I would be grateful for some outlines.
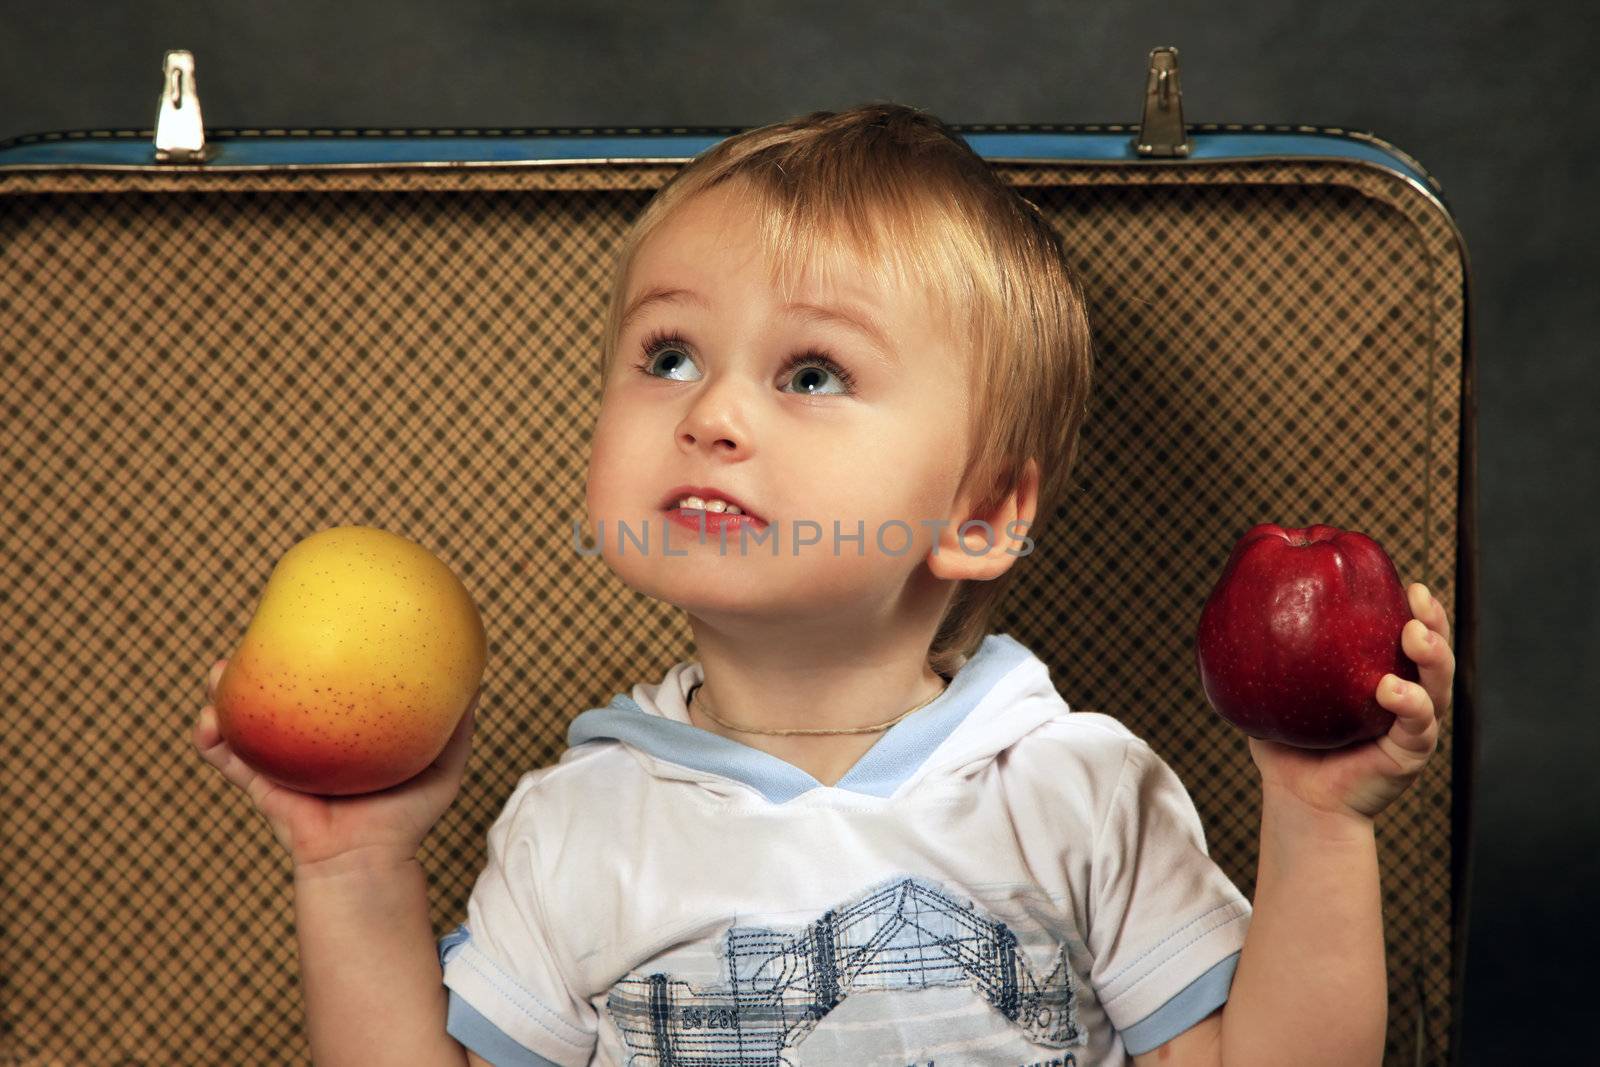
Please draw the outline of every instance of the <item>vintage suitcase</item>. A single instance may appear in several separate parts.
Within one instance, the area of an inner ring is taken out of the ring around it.
[[[273,1064],[306,1062],[288,860],[248,801],[199,759],[189,739],[210,664],[236,646],[275,560],[315,530],[359,522],[397,531],[435,550],[467,583],[483,612],[491,647],[473,757],[459,798],[424,846],[436,935],[455,927],[484,856],[486,831],[520,773],[558,758],[572,717],[693,654],[674,610],[632,594],[594,557],[577,558],[563,532],[580,515],[609,257],[629,221],[684,161],[737,128],[205,130],[188,53],[168,53],[158,129],[32,134],[0,144],[0,448],[3,454],[4,890],[2,1062],[9,1064]],[[958,127],[972,145],[1064,232],[1087,288],[1097,341],[1096,383],[1074,491],[997,625],[1046,658],[1068,703],[1118,716],[1173,766],[1198,803],[1212,854],[1245,893],[1254,895],[1260,785],[1244,739],[1208,708],[1192,660],[1197,614],[1235,539],[1254,522],[1327,523],[1368,531],[1448,608],[1459,668],[1454,704],[1429,771],[1378,823],[1389,971],[1388,1064],[1447,1063],[1460,1009],[1475,662],[1474,416],[1465,247],[1438,185],[1416,160],[1372,135],[1331,128],[1184,124],[1175,49],[1154,50],[1139,124]]]

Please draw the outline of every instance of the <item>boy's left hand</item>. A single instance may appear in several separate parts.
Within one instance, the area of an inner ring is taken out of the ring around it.
[[[1414,617],[1402,630],[1402,651],[1419,666],[1420,683],[1412,683],[1387,673],[1375,693],[1380,705],[1398,716],[1388,733],[1373,740],[1330,750],[1307,749],[1249,737],[1250,752],[1261,774],[1264,790],[1290,797],[1317,813],[1371,820],[1416,781],[1436,747],[1440,720],[1450,707],[1455,663],[1449,637],[1450,626],[1443,608],[1422,583],[1414,583],[1406,590]],[[1403,688],[1397,695],[1391,688],[1397,680]]]

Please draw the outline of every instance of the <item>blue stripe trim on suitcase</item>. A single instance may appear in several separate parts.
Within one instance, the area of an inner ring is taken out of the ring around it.
[[[219,151],[205,166],[275,166],[293,164],[552,161],[654,159],[684,160],[725,139],[719,136],[687,135],[477,137],[456,135],[434,137],[344,136],[300,137],[274,134],[270,137],[213,138],[209,143]],[[1255,159],[1301,157],[1356,160],[1378,164],[1430,188],[1430,180],[1378,145],[1333,134],[1253,132],[1247,133],[1191,133],[1192,147],[1188,160]],[[1129,132],[1064,132],[1056,133],[973,133],[961,135],[985,159],[1025,159],[1111,161],[1145,161],[1133,151]],[[139,139],[73,139],[16,145],[0,152],[0,169],[15,165],[154,165],[152,142]]]

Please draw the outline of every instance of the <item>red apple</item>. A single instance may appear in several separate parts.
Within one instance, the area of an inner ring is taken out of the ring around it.
[[[1296,529],[1262,522],[1241,536],[1201,612],[1194,649],[1204,694],[1217,714],[1250,736],[1311,749],[1334,748],[1381,736],[1396,718],[1378,703],[1375,693],[1386,672],[1417,682],[1417,667],[1401,648],[1401,631],[1413,615],[1393,561],[1376,541],[1362,533],[1322,524]]]

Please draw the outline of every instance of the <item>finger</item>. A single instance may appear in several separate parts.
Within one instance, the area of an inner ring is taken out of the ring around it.
[[[1448,710],[1455,667],[1455,655],[1440,636],[1419,619],[1413,619],[1402,629],[1402,650],[1418,667],[1419,681],[1436,708],[1441,712]]]
[[[215,709],[208,705],[201,709],[191,735],[195,747],[203,754],[217,743],[221,734],[216,721]]]
[[[1376,697],[1380,705],[1397,717],[1385,738],[1407,753],[1426,756],[1434,750],[1437,740],[1437,718],[1432,700],[1424,687],[1391,674],[1385,674],[1378,687]]]
[[[226,781],[248,792],[257,776],[257,772],[236,755],[221,736],[214,708],[208,706],[202,709],[194,731],[194,739],[203,759],[221,772]]]
[[[207,699],[209,703],[215,704],[215,693],[228,660],[222,659],[214,663],[208,672],[207,683]]]
[[[1431,629],[1438,633],[1446,646],[1450,646],[1450,628],[1447,616],[1442,605],[1423,583],[1414,583],[1407,589],[1407,597],[1414,616],[1420,619]]]

